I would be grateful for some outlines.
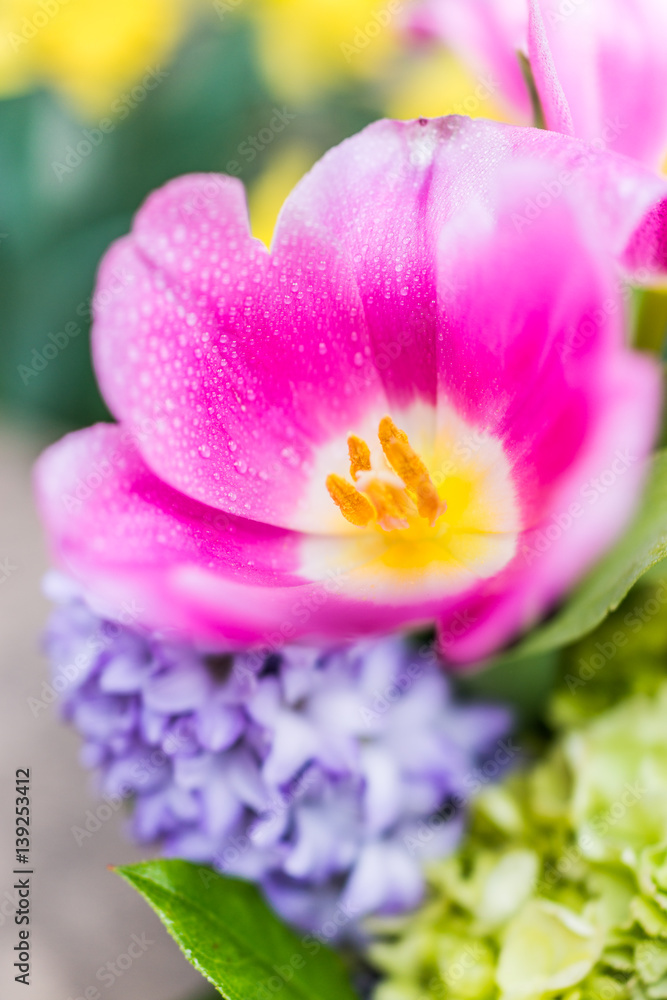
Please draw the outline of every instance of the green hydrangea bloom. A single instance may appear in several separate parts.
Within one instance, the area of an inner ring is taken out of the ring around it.
[[[664,659],[667,637],[667,615],[646,610],[650,589],[632,595],[647,616],[640,629],[634,630],[634,605],[626,603],[592,638],[579,645],[574,657],[613,640],[619,649],[605,661],[606,679],[571,691],[567,684],[568,663],[551,711],[562,729],[545,758],[484,791],[473,805],[469,832],[457,854],[427,868],[431,890],[427,903],[416,913],[400,920],[374,922],[370,960],[384,975],[373,1000],[667,1000],[667,675]],[[627,644],[612,638],[626,626]]]

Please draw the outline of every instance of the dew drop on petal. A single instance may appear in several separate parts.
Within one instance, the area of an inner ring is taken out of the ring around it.
[[[299,466],[300,462],[297,452],[293,447],[287,446],[281,450],[281,456],[288,465],[295,468]]]

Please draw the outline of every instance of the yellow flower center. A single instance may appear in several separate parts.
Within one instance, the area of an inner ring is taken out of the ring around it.
[[[316,452],[310,471],[309,489],[303,492],[293,523],[303,534],[300,552],[302,572],[308,579],[319,580],[334,569],[344,574],[346,593],[362,601],[416,602],[458,593],[503,569],[515,555],[521,519],[512,467],[500,440],[487,430],[462,418],[444,397],[435,405],[415,400],[390,418],[384,409],[369,406],[354,434],[335,435]]]
[[[350,473],[354,485],[341,476],[333,473],[327,477],[326,484],[329,494],[347,521],[359,527],[366,527],[375,521],[384,531],[405,530],[411,527],[417,519],[425,519],[432,528],[448,506],[441,500],[426,465],[410,444],[407,434],[396,426],[388,415],[380,421],[378,432],[379,441],[388,464],[395,475],[385,472],[374,472],[371,466],[371,452],[366,442],[355,435],[349,435],[348,442]]]

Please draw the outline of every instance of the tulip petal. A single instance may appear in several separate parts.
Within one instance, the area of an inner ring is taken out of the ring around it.
[[[401,594],[392,605],[367,601],[354,581],[354,566],[346,563],[337,538],[320,539],[324,551],[321,579],[306,579],[300,573],[304,537],[298,533],[233,517],[187,498],[159,480],[145,464],[126,428],[101,424],[69,435],[42,454],[35,473],[38,501],[58,565],[82,585],[99,611],[115,620],[129,614],[133,620],[176,642],[192,643],[216,651],[260,644],[273,648],[303,637],[319,642],[333,639],[339,642],[370,633],[386,632],[396,625],[397,617],[409,621],[433,619],[441,600],[432,598],[430,603]]]
[[[202,181],[198,176],[173,181],[150,198],[137,217],[133,234],[117,242],[108,253],[100,270],[99,287],[108,288],[115,274],[125,276],[120,288],[97,305],[93,338],[95,363],[101,387],[113,414],[128,425],[145,431],[138,444],[149,465],[160,477],[191,497],[240,516],[283,525],[293,520],[296,499],[304,492],[313,445],[360,422],[370,402],[377,399],[381,413],[387,409],[382,384],[368,363],[369,348],[352,264],[321,235],[311,234],[301,254],[286,246],[270,258],[238,221],[238,187],[221,183],[202,206],[196,200]],[[308,529],[307,519],[299,518],[297,527]]]
[[[661,381],[656,364],[622,347],[624,300],[601,235],[574,191],[554,212],[545,211],[530,227],[515,227],[511,201],[504,213],[491,219],[483,205],[472,206],[442,238],[444,336],[439,364],[443,399],[449,399],[473,425],[498,435],[510,462],[521,506],[523,529],[514,559],[498,576],[441,618],[441,642],[448,658],[459,661],[483,658],[538,619],[617,537],[634,509],[657,427]],[[457,627],[465,609],[465,627]]]
[[[667,192],[664,182],[626,161],[545,132],[453,117],[429,122],[378,122],[329,153],[297,187],[283,208],[271,257],[248,233],[239,184],[227,178],[180,178],[154,194],[138,214],[133,233],[113,246],[101,267],[94,334],[94,353],[100,384],[114,415],[137,430],[140,452],[158,477],[192,498],[238,516],[310,532],[326,531],[331,505],[324,484],[328,472],[346,473],[344,452],[338,457],[344,466],[321,468],[316,459],[326,443],[378,420],[392,407],[404,408],[420,400],[432,405],[436,394],[437,287],[435,262],[440,231],[471,196],[492,197],[494,172],[503,164],[548,160],[553,172],[543,187],[525,186],[525,216],[547,201],[557,203],[566,185],[587,190],[612,249],[622,257],[640,226],[645,225],[633,261],[660,263],[665,231],[657,207]]]
[[[588,0],[584,3],[564,6],[560,0],[530,0],[534,7],[541,9],[545,43],[548,47],[555,73],[550,77],[533,63],[539,93],[544,103],[550,106],[560,89],[566,98],[571,111],[574,134],[600,147],[628,155],[653,167],[661,167],[667,148],[667,6],[660,0]],[[548,126],[564,131],[556,122]]]
[[[579,3],[560,0],[423,0],[410,15],[410,24],[419,32],[440,38],[485,78],[491,73],[497,82],[495,100],[509,103],[514,120],[522,123],[530,121],[528,90],[519,71],[518,52],[527,53],[548,127],[593,143],[598,148],[625,154],[654,168],[662,167],[667,148],[667,5],[661,0],[588,0]]]
[[[210,641],[214,636],[249,639],[237,601],[247,585],[251,590],[271,584],[288,588],[298,581],[292,573],[296,563],[296,539],[294,533],[235,518],[193,501],[164,484],[147,468],[126,429],[102,424],[70,435],[43,453],[36,467],[36,489],[43,517],[53,543],[57,562],[92,591],[116,619],[127,605],[138,621],[191,641],[193,635]],[[234,607],[207,621],[207,614],[181,591],[178,576],[190,567],[212,568],[225,576]],[[250,616],[263,623],[262,611],[256,605]],[[261,634],[261,624],[251,632],[251,641]]]
[[[529,19],[528,30],[528,50],[531,68],[541,103],[547,128],[568,135],[574,135],[575,131],[571,110],[561,84],[550,47],[540,7],[539,0],[528,0]]]

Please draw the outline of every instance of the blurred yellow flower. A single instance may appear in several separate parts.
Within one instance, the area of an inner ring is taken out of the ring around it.
[[[107,111],[114,98],[125,88],[134,84],[169,55],[183,30],[187,11],[199,0],[44,0],[2,0],[0,11],[0,95],[5,96],[41,84],[55,87],[67,95],[83,113],[91,115]]]
[[[249,0],[248,12],[255,20],[260,60],[272,89],[286,100],[307,101],[348,76],[371,78],[377,76],[386,61],[398,48],[401,40],[398,31],[407,0]],[[217,0],[224,6],[232,7],[235,0]]]
[[[388,117],[399,119],[426,118],[457,114],[503,121],[506,117],[494,99],[494,80],[486,82],[477,77],[453,55],[439,47],[424,46],[411,53],[388,88],[386,107]]]
[[[387,83],[387,75],[383,74],[386,112],[389,117],[403,119],[458,114],[503,120],[502,112],[495,103],[493,91],[474,77],[456,58],[439,47],[423,46],[406,53],[392,61],[391,83]],[[253,234],[269,246],[282,204],[295,185],[317,159],[317,151],[299,140],[280,148],[271,158],[264,171],[250,188],[248,201]],[[301,0],[258,0],[258,4],[268,4],[275,9],[297,3]],[[318,0],[315,4],[322,18],[325,3]],[[226,4],[232,0],[218,0]]]
[[[410,0],[214,0],[219,16],[243,9],[253,18],[261,65],[272,89],[286,100],[301,102],[317,98],[324,89],[333,87],[350,75],[381,87],[388,116],[394,118],[434,117],[456,113],[501,120],[506,117],[495,99],[494,80],[482,81],[451,53],[438,44],[411,42],[404,22]]]
[[[296,142],[278,151],[272,158],[266,169],[255,182],[249,193],[249,211],[253,235],[263,241],[269,248],[278,215],[286,198],[296,184],[317,159],[317,153],[306,145]]]

